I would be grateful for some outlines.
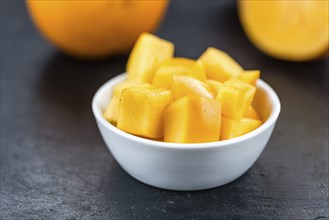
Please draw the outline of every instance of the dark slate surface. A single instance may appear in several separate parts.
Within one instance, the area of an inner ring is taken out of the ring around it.
[[[135,180],[126,174],[113,159],[101,138],[96,126],[90,107],[92,96],[98,87],[112,77],[124,71],[127,56],[120,56],[96,62],[86,62],[68,57],[58,52],[39,35],[31,23],[23,1],[1,1],[1,210],[0,219],[184,219],[328,219],[328,59],[306,63],[292,63],[275,60],[263,55],[248,42],[239,24],[234,1],[172,2],[165,20],[158,32],[159,35],[176,43],[176,55],[195,58],[210,45],[225,50],[234,57],[247,69],[260,68],[266,81],[270,83],[280,96],[282,103],[282,112],[273,135],[267,147],[255,165],[244,175],[233,183],[215,189],[196,192],[173,192],[150,187]]]

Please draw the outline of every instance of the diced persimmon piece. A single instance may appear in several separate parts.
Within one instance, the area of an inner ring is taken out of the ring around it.
[[[201,96],[210,98],[214,98],[214,93],[209,85],[192,77],[188,76],[178,75],[173,75],[173,81],[171,87],[174,94],[175,99],[178,99],[185,96]]]
[[[201,56],[198,60],[202,63],[205,69],[206,73],[208,79],[212,79],[217,80],[221,82],[224,82],[232,78],[234,78],[238,77],[243,70],[243,68],[230,56],[226,53],[222,51],[215,48],[209,47]]]
[[[212,79],[206,81],[206,83],[213,89],[215,96],[216,96],[219,90],[219,88],[224,84],[216,80],[210,80]]]
[[[152,83],[153,85],[164,88],[171,89],[170,87],[172,82],[172,76],[173,74],[178,75],[183,75],[190,76],[197,79],[201,81],[205,81],[206,80],[206,76],[205,71],[201,63],[190,59],[184,58],[172,58],[166,60],[159,65],[155,72]]]
[[[147,33],[143,33],[138,39],[129,57],[127,65],[127,73],[128,79],[134,79],[141,80],[150,84],[153,78],[154,72],[158,65],[165,60],[171,58],[174,52],[174,45],[170,42],[155,36]]]
[[[221,135],[220,133],[221,139],[221,140],[225,140],[237,137],[250,132],[254,130],[259,127],[262,123],[262,121],[260,120],[253,119],[247,118],[243,118],[239,120],[233,119],[228,118],[224,116],[222,116]]]
[[[194,61],[194,63],[189,70],[188,74],[186,75],[189,76],[190,76],[204,82],[208,79],[207,78],[206,73],[202,63],[199,61]]]
[[[260,77],[260,71],[258,70],[248,70],[243,72],[238,76],[237,80],[238,79],[242,81],[252,85],[255,86],[257,81]]]
[[[118,123],[117,122],[119,110],[119,106],[120,96],[123,89],[142,83],[141,81],[135,80],[126,80],[124,81],[119,83],[115,86],[114,87],[112,93],[112,97],[104,113],[104,117],[110,122],[114,124]]]
[[[219,101],[212,99],[204,97],[190,96],[185,97],[181,98],[172,103],[166,108],[164,116],[164,142],[187,143],[192,143],[209,142],[218,141],[220,138],[221,114],[221,105]]]
[[[236,79],[232,79],[227,81],[221,86],[219,90],[216,99],[222,102],[222,114],[226,117],[234,119],[241,119],[242,117],[247,111],[252,101],[256,91],[255,87]]]
[[[124,89],[121,94],[120,99],[119,115],[117,125],[118,128],[129,133],[140,136],[154,139],[158,139],[163,137],[163,113],[166,106],[172,102],[172,91],[162,88],[158,88],[148,84],[141,84]]]
[[[254,119],[256,120],[260,120],[259,114],[258,113],[255,108],[251,105],[250,105],[247,111],[243,117],[246,118]]]

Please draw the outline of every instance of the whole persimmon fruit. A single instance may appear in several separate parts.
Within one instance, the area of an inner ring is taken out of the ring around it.
[[[74,55],[87,58],[95,58],[107,56],[128,51],[142,32],[151,32],[155,30],[164,14],[168,4],[167,0],[138,1],[126,0],[99,0],[95,1],[77,0],[72,1],[66,0],[27,0],[27,6],[33,21],[44,36],[53,44],[65,52]]]
[[[285,0],[278,0],[274,1],[268,0],[257,1],[253,0],[238,0],[238,6],[241,23],[247,35],[253,44],[266,54],[280,59],[294,61],[303,61],[312,60],[321,57],[327,53],[329,48],[329,0],[303,0],[299,1]]]

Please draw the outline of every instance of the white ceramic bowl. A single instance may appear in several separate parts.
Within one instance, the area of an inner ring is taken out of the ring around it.
[[[120,130],[111,124],[103,117],[103,113],[107,105],[112,94],[112,88],[119,82],[125,79],[125,74],[121,74],[108,81],[96,93],[92,102],[92,109],[101,134],[108,148],[115,159],[125,171],[138,180],[149,185],[166,189],[175,190],[199,190],[211,188],[223,185],[236,179],[246,172],[255,162],[265,147],[271,135],[280,111],[280,102],[278,97],[274,91],[268,84],[261,80],[258,81],[257,86],[258,89],[254,101],[254,106],[259,112],[262,118],[267,119],[260,127],[249,133],[233,139],[222,141],[208,143],[188,144],[167,143],[149,140],[132,135]]]

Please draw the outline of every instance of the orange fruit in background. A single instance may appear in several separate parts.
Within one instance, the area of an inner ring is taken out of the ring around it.
[[[128,51],[142,32],[151,32],[155,30],[164,14],[168,4],[168,0],[139,1],[123,0],[119,1],[99,0],[95,1],[77,0],[72,1],[58,0],[27,0],[28,9],[33,20],[37,27],[48,40],[63,51],[73,55],[89,58],[97,58],[124,52]]]
[[[240,20],[245,31],[251,42],[263,52],[276,58],[293,61],[302,61],[311,60],[323,56],[328,52],[329,46],[329,0],[308,0],[292,1],[284,0],[270,1],[240,0],[238,6]]]

